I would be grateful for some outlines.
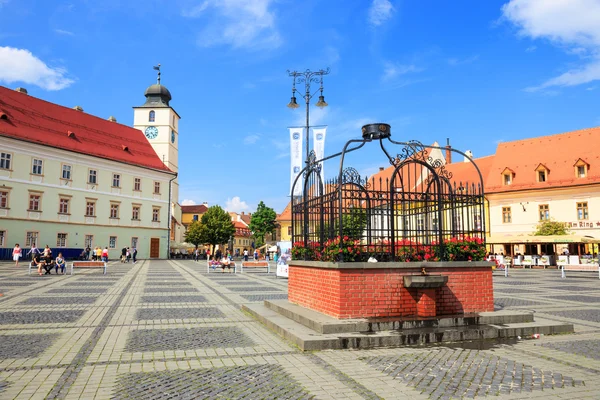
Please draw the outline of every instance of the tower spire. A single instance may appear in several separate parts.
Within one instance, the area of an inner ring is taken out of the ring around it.
[[[161,74],[160,69],[161,65],[160,62],[157,66],[153,66],[153,69],[158,71],[157,78],[157,84],[160,85],[161,78]]]

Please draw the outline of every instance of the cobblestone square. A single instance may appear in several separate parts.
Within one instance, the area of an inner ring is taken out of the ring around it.
[[[131,352],[163,351],[168,350],[188,350],[202,348],[250,347],[256,344],[236,327],[227,327],[219,328],[207,327],[205,328],[184,328],[162,329],[143,329],[132,331],[128,338],[125,350]]]
[[[314,398],[300,385],[274,365],[255,365],[251,366],[226,367],[181,371],[172,371],[145,373],[131,373],[120,377],[114,398],[143,399],[154,400],[175,398],[188,399],[212,399],[216,398],[229,399],[309,399]]]
[[[180,319],[191,319],[214,318],[223,318],[226,316],[217,307],[203,307],[201,308],[147,308],[139,309],[136,316],[138,320],[157,320]]]
[[[240,305],[272,299],[287,299],[287,281],[265,273],[228,274],[206,273],[206,266],[187,260],[175,261],[141,261],[136,264],[111,263],[106,277],[89,270],[72,276],[28,277],[26,269],[17,271],[9,264],[0,264],[0,283],[27,284],[10,287],[0,298],[0,399],[17,399],[183,399],[399,399],[493,398],[508,399],[535,396],[547,398],[594,399],[600,391],[597,377],[600,372],[600,310],[595,306],[600,298],[600,281],[594,277],[559,280],[556,270],[512,270],[509,279],[495,273],[496,305],[505,309],[536,311],[536,318],[572,322],[578,334],[549,336],[506,344],[492,344],[480,350],[457,347],[430,346],[344,351],[302,352],[241,311]],[[576,291],[560,290],[566,287],[582,288]]]

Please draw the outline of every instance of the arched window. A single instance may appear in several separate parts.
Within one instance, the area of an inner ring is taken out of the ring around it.
[[[149,122],[154,122],[155,120],[155,111],[153,110],[152,109],[149,113]]]

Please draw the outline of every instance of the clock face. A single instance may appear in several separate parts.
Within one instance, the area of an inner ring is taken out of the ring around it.
[[[150,126],[145,129],[145,136],[149,139],[153,139],[157,137],[158,135],[158,130],[157,128],[153,126]]]
[[[174,143],[175,143],[175,133],[172,129],[171,136],[171,142]]]

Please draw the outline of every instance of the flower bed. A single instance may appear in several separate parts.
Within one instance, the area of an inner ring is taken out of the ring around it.
[[[338,236],[323,243],[311,241],[305,246],[304,242],[294,242],[292,249],[292,258],[296,260],[335,262],[347,262],[366,261],[373,257],[379,261],[402,261],[406,262],[419,261],[485,261],[486,250],[484,242],[481,238],[464,236],[455,237],[444,240],[442,245],[435,242],[425,244],[405,239],[396,241],[392,244],[389,240],[384,240],[368,245],[363,244],[360,240],[354,239],[347,236],[342,237]]]

